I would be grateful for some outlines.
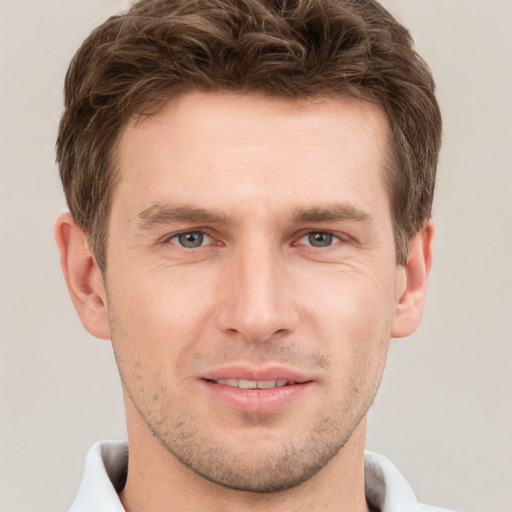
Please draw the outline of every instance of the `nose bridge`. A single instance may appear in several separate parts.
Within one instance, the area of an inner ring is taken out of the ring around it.
[[[234,251],[228,265],[226,286],[219,316],[220,323],[219,327],[225,331],[238,332],[245,338],[252,341],[263,341],[267,340],[277,333],[283,333],[294,329],[297,317],[294,309],[289,285],[286,281],[283,257],[271,244],[255,241]]]

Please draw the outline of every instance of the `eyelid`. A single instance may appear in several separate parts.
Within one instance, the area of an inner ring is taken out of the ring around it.
[[[343,233],[338,232],[333,230],[325,229],[308,229],[306,230],[302,230],[295,239],[294,244],[301,245],[306,245],[315,249],[320,249],[309,244],[305,243],[300,244],[300,240],[312,234],[316,233],[332,235],[336,240],[336,242],[329,246],[324,247],[323,249],[336,245],[339,243],[349,243],[351,240],[349,236]]]
[[[185,229],[177,231],[173,233],[167,234],[160,239],[160,243],[166,244],[170,243],[179,247],[183,247],[178,243],[171,242],[175,239],[181,235],[193,233],[201,233],[205,238],[209,239],[209,243],[204,243],[199,247],[203,247],[205,245],[209,245],[215,238],[206,229],[202,228],[194,228],[190,229]]]
[[[319,233],[332,235],[337,241],[330,246],[326,246],[325,248],[331,247],[340,243],[351,243],[354,239],[345,233],[327,229],[302,229],[294,238],[293,245],[307,245],[315,249],[318,248],[306,243],[300,243],[300,240],[311,234]],[[209,239],[208,243],[203,243],[200,247],[206,246],[216,241],[218,237],[213,234],[210,229],[202,227],[195,228],[183,229],[172,233],[168,233],[159,240],[159,243],[166,244],[171,243],[179,247],[183,247],[179,244],[171,241],[181,235],[189,233],[201,233],[204,237]]]

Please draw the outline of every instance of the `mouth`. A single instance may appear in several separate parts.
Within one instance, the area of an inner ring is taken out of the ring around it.
[[[209,396],[215,403],[232,410],[252,414],[273,413],[290,406],[294,403],[299,403],[306,393],[314,388],[315,381],[300,375],[285,371],[255,372],[251,375],[248,371],[232,371],[222,371],[215,375],[203,376],[200,380],[208,391]],[[240,373],[245,374],[241,377]]]
[[[225,379],[210,380],[215,384],[219,384],[235,388],[247,390],[266,390],[274,388],[278,388],[300,384],[300,382],[291,381],[284,379],[262,380],[234,379],[227,378]]]

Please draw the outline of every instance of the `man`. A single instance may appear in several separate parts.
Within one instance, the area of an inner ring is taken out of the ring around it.
[[[62,181],[71,213],[62,215],[56,223],[56,237],[69,292],[86,330],[97,337],[111,339],[123,386],[129,443],[99,443],[88,454],[84,479],[71,510],[184,511],[221,510],[315,510],[378,511],[434,510],[418,503],[405,480],[387,459],[364,451],[366,416],[380,382],[390,338],[410,335],[420,324],[432,254],[433,227],[430,216],[442,124],[429,69],[413,49],[409,33],[373,0],[310,0],[283,2],[260,0],[141,0],[122,16],[111,18],[93,32],[75,55],[66,79],[65,104],[57,146]]]

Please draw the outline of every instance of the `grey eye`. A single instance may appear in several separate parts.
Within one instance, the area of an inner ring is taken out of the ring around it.
[[[312,232],[307,235],[307,239],[310,245],[314,247],[327,247],[333,244],[334,237],[331,233],[321,232]]]
[[[176,240],[176,243],[180,245],[185,248],[197,248],[203,245],[205,236],[202,232],[185,232],[174,236],[172,240]]]

